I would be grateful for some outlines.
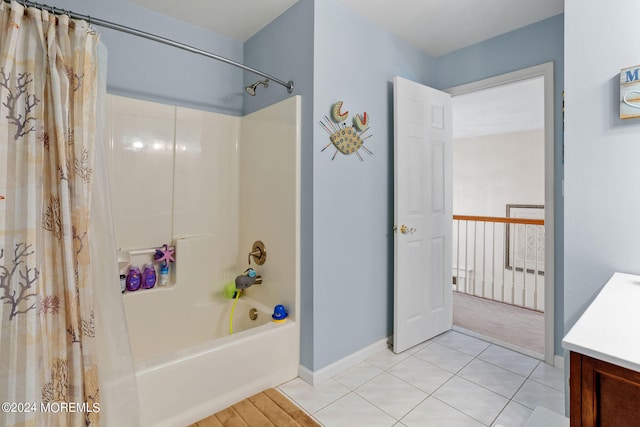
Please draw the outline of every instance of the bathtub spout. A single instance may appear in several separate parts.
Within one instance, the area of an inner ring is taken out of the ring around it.
[[[255,270],[249,268],[242,274],[236,277],[235,281],[236,289],[243,290],[248,288],[253,285],[260,284],[262,283],[262,277],[256,274]]]
[[[243,290],[248,288],[253,285],[261,284],[263,279],[259,276],[251,277],[243,274],[236,277],[235,281],[236,289]]]

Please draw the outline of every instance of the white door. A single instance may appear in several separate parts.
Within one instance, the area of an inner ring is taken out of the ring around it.
[[[394,201],[395,231],[394,244],[394,312],[393,352],[398,353],[450,329],[452,324],[452,161],[451,98],[448,94],[399,77],[394,77],[394,162],[395,170]]]

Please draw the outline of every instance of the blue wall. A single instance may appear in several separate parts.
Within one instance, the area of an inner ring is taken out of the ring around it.
[[[242,114],[243,83],[242,70],[214,60],[134,36],[96,26],[109,53],[107,80],[107,89],[109,93],[235,115]],[[239,62],[243,62],[243,43],[182,22],[122,0],[50,0],[46,4],[120,24],[181,42]]]
[[[565,286],[565,325],[568,330],[582,314],[614,272],[640,275],[640,228],[637,224],[640,213],[640,198],[638,194],[640,147],[640,118],[620,120],[620,70],[640,63],[638,48],[633,41],[638,39],[637,28],[628,25],[629,18],[640,15],[640,3],[636,0],[620,0],[613,3],[594,2],[587,7],[580,0],[566,0],[565,18],[566,70],[568,78],[566,84],[566,169]],[[616,308],[611,306],[612,316],[627,322],[615,313]],[[630,343],[636,341],[638,337],[630,337]]]
[[[313,37],[314,19],[313,0],[301,0],[245,43],[245,64],[264,71],[285,81],[294,80],[294,92],[290,95],[284,87],[272,83],[266,90],[263,86],[258,87],[256,96],[245,95],[244,106],[245,115],[293,95],[302,95],[302,136],[301,159],[302,164],[301,177],[301,297],[301,361],[307,367],[311,366],[313,343],[313,285],[312,281],[313,271],[313,138],[312,128],[314,43]],[[245,72],[245,86],[261,78]]]
[[[562,105],[562,95],[564,88],[564,15],[561,14],[517,30],[444,55],[436,59],[436,69],[435,88],[445,89],[547,62],[554,61],[555,92],[554,97],[555,121],[555,226],[555,309],[554,313],[555,323],[555,354],[562,354],[561,341],[564,334],[563,315],[564,297],[564,201],[562,196],[563,164]]]
[[[391,334],[393,295],[392,269],[393,171],[392,90],[391,83],[394,76],[399,75],[428,84],[433,74],[433,62],[431,58],[372,24],[334,0],[301,0],[245,44],[245,63],[278,76],[284,80],[293,79],[295,83],[294,93],[303,95],[302,199],[301,364],[315,371]],[[348,157],[340,154],[331,162],[332,151],[319,152],[330,141],[318,123],[338,99],[345,102],[344,109],[355,113],[367,111],[372,121],[372,137],[365,143],[375,154],[361,163],[354,155]],[[289,96],[282,87],[260,88],[256,97],[245,96],[245,114]],[[258,79],[251,76],[245,76],[245,85]]]
[[[313,364],[304,359],[304,365],[315,371],[392,334],[393,306],[393,104],[392,79],[397,75],[425,84],[432,84],[434,64],[430,57],[358,15],[335,0],[315,1],[315,45],[313,135],[313,184],[314,188],[313,245],[313,325],[314,329]],[[319,152],[329,141],[328,135],[318,123],[336,101],[344,101],[343,111],[349,111],[349,122],[357,112],[370,114],[372,136],[364,144],[374,152],[373,156],[362,153],[365,161],[361,162],[354,154],[346,156],[339,153],[333,161],[334,148]]]

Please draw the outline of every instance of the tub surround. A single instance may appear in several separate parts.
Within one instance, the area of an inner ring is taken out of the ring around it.
[[[299,368],[300,208],[300,96],[292,97],[244,117],[236,117],[114,96],[110,96],[108,114],[110,148],[107,154],[111,173],[116,244],[123,251],[154,248],[164,243],[175,244],[176,252],[170,286],[125,293],[123,297],[136,369],[142,426],[184,426],[258,392],[296,377]],[[264,241],[268,255],[265,265],[251,265],[263,279],[262,285],[248,288],[239,300],[234,317],[234,335],[228,335],[231,300],[224,297],[224,286],[247,268],[247,256],[256,240]],[[285,323],[271,323],[271,314],[276,304],[284,304],[289,314]],[[251,307],[258,307],[263,324],[243,325],[243,318]]]
[[[297,135],[301,130],[294,125],[300,122],[300,97],[295,97],[278,103],[243,117],[240,130],[241,140],[239,147],[239,205],[239,252],[236,262],[238,275],[248,267],[247,256],[256,240],[263,241],[268,255],[264,265],[256,265],[252,258],[251,265],[263,279],[263,284],[246,289],[246,295],[272,308],[278,304],[285,305],[290,315],[297,320],[298,294],[296,290],[299,274],[299,237],[300,207],[295,195],[300,193],[300,168],[296,166],[299,161],[299,146],[292,143],[298,139]]]

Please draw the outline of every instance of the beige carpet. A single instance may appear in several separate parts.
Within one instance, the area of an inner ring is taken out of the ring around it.
[[[544,314],[539,312],[460,293],[453,291],[453,322],[456,326],[543,354],[544,350]]]
[[[275,389],[268,389],[233,405],[188,427],[270,427],[274,426],[291,427],[319,427],[319,424],[287,398]]]

